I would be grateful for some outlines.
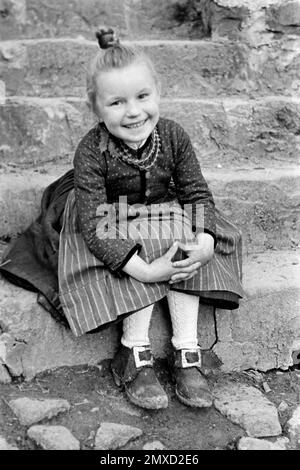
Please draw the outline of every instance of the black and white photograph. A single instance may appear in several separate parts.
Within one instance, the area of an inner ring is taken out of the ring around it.
[[[138,468],[142,465],[202,465],[205,451],[222,451],[222,457],[244,455],[241,451],[300,450],[300,0],[0,0],[0,449],[20,459],[43,457],[54,463],[64,454],[68,462]]]

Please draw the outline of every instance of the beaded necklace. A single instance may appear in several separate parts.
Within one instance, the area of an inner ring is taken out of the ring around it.
[[[147,170],[153,166],[157,160],[160,148],[160,138],[156,128],[155,128],[151,137],[151,146],[149,151],[144,151],[141,158],[135,158],[132,153],[125,145],[121,140],[116,147],[117,152],[115,156],[125,163],[133,166],[141,170]]]

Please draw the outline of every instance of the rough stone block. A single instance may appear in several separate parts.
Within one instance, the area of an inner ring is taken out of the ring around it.
[[[172,100],[164,99],[161,104],[161,115],[175,120],[181,124],[189,134],[203,168],[215,169],[219,168],[282,167],[282,161],[291,166],[299,162],[300,142],[298,136],[300,129],[300,99],[274,98],[273,99],[249,100],[226,99],[222,100]],[[83,100],[43,99],[23,99],[9,98],[0,108],[0,154],[2,162],[24,164],[31,166],[48,161],[67,162],[73,158],[75,149],[81,138],[97,122]]]
[[[86,70],[91,59],[96,53],[98,49],[96,41],[92,42],[81,39],[54,39],[49,41],[45,40],[21,42],[6,42],[0,43],[0,79],[6,82],[7,95],[48,96],[85,96]],[[162,41],[158,43],[152,41],[143,43],[145,50],[153,60],[162,82],[163,95],[168,97],[211,96],[218,94],[232,94],[245,75],[249,51],[239,44],[226,42],[190,41]]]
[[[248,436],[253,437],[260,437],[277,436],[281,434],[281,426],[278,418],[278,414],[276,408],[257,388],[225,379],[217,383],[213,388],[214,404],[217,410],[227,417],[233,422],[238,424],[245,429]]]
[[[187,1],[169,0],[165,3],[160,0],[129,0],[126,5],[126,9],[128,28],[128,36],[134,39],[139,38],[151,39],[156,38],[170,39],[177,38],[201,38],[209,35],[209,32],[201,20],[201,12],[198,4],[201,2],[195,2],[191,7],[191,2]]]
[[[263,45],[258,48],[252,48],[249,52],[249,68],[247,77],[252,96],[273,94],[280,95],[298,96],[300,88],[299,72],[300,54],[300,38],[294,35],[285,36],[281,39],[273,42],[269,45]]]
[[[273,31],[278,32],[282,32],[292,34],[300,34],[300,4],[299,0],[290,0],[292,1],[281,2],[278,4],[273,5],[268,8],[266,15],[266,21],[269,28]]]
[[[263,45],[258,48],[250,48],[242,44],[225,40],[220,41],[146,41],[138,42],[152,59],[162,83],[163,96],[173,98],[174,96],[183,98],[237,95],[243,97],[253,97],[276,94],[293,96],[299,89],[299,38],[292,35],[268,45]],[[70,96],[81,97],[85,96],[86,71],[91,58],[99,51],[96,41],[91,42],[81,38],[75,39],[63,39],[15,41],[4,41],[0,43],[0,79],[6,83],[7,95],[18,96]]]
[[[253,97],[278,94],[292,96],[299,91],[299,38],[292,36],[258,48],[250,48],[242,44],[225,40],[220,41],[145,41],[140,43],[152,59],[162,83],[163,96],[173,98],[174,96],[183,98],[237,95],[243,97]],[[81,97],[85,96],[86,71],[91,58],[96,54],[98,47],[95,42],[80,39],[63,39],[19,41],[5,41],[0,44],[0,79],[6,83],[7,95],[20,96],[72,96]]]
[[[251,8],[250,3],[246,1],[229,2],[225,0],[216,0],[211,2],[203,3],[202,8],[200,7],[203,20],[208,26],[213,37],[218,37],[239,38],[243,37],[242,32],[250,16]]]
[[[239,440],[238,445],[238,450],[244,450],[248,451],[253,450],[286,450],[287,442],[288,444],[288,439],[284,438],[279,439],[274,443],[264,439],[260,439],[248,437],[243,437]]]
[[[27,432],[28,437],[36,442],[42,449],[47,450],[68,450],[66,451],[75,450],[80,450],[80,443],[66,427],[62,426],[40,425],[36,425],[30,427]]]
[[[87,131],[90,126],[85,123],[85,119],[92,116],[84,115],[70,104],[62,101],[44,100],[43,101],[31,99],[29,103],[27,100],[20,99],[20,100],[8,102],[0,107],[0,134],[1,140],[0,151],[1,161],[20,164],[25,163],[30,166],[34,166],[38,163],[56,160],[58,162],[66,158],[74,155],[75,148],[79,140],[78,136],[83,135]]]
[[[300,337],[300,311],[299,268],[300,264],[296,252],[283,252],[278,252],[253,255],[248,258],[244,271],[244,284],[248,298],[241,301],[240,308],[231,312],[217,311],[217,335],[218,341],[213,350],[223,363],[222,370],[226,371],[245,370],[250,368],[264,371],[275,368],[286,369],[293,364],[292,355],[294,340]],[[224,317],[226,317],[226,334],[221,330],[224,324]]]
[[[294,411],[292,416],[287,423],[287,426],[288,434],[291,444],[292,448],[300,450],[300,406],[297,406],[297,407]]]
[[[130,441],[139,437],[143,434],[143,431],[139,428],[122,424],[114,423],[103,422],[97,431],[95,439],[95,450],[114,450],[124,446]]]
[[[35,174],[33,173],[25,179],[19,174],[7,173],[0,175],[1,184],[0,197],[0,236],[9,237],[22,231],[36,219],[40,211],[40,204],[42,192],[45,188],[45,186],[51,183],[54,179],[47,175]]]
[[[161,112],[163,116],[173,119],[180,123],[188,132],[203,168],[224,168],[275,167],[282,167],[282,160],[286,165],[299,164],[299,151],[300,145],[298,135],[299,131],[300,103],[299,99],[277,98],[272,99],[252,100],[227,99],[217,100],[162,101]]]
[[[17,37],[25,26],[26,22],[26,0],[0,0],[0,39],[9,39]]]
[[[85,335],[79,338],[75,338],[70,330],[56,322],[36,301],[36,294],[19,288],[1,279],[0,322],[7,332],[0,335],[0,351],[2,351],[2,361],[6,366],[12,376],[22,376],[29,379],[35,376],[38,372],[62,365],[72,365],[88,363],[95,364],[99,361],[113,356],[117,342],[118,332],[117,328],[111,328],[104,332]]]
[[[245,251],[260,251],[271,248],[282,249],[297,246],[299,237],[299,227],[297,223],[299,219],[300,207],[299,193],[300,175],[296,169],[286,172],[279,170],[264,170],[242,171],[231,174],[230,181],[226,181],[226,175],[221,182],[221,175],[214,182],[213,176],[209,181],[218,208],[224,211],[231,221],[236,224],[242,232]]]
[[[273,167],[279,166],[280,159],[282,168],[282,158],[287,166],[292,160],[296,163],[298,160],[295,151],[298,145],[298,136],[300,121],[300,102],[296,99],[275,98],[277,97],[246,102],[245,101],[227,100],[223,102],[225,115],[226,115],[229,131],[225,140],[228,146],[228,154],[231,147],[234,156],[239,162],[239,167],[246,165],[247,161],[263,167],[265,163],[269,162]],[[214,134],[215,139],[219,142],[220,147],[222,148],[222,135],[225,131],[217,128]]]
[[[0,451],[11,450],[9,451],[15,450],[19,450],[16,446],[9,444],[6,440],[6,439],[1,436],[0,437]]]
[[[41,421],[44,419],[50,419],[60,413],[64,412],[69,411],[70,405],[67,400],[59,399],[48,399],[44,400],[30,399],[26,397],[19,398],[9,401],[9,405],[12,410],[22,425],[28,426]]]
[[[189,3],[190,10],[198,6],[201,16],[201,23],[205,25],[207,30],[209,30],[213,39],[224,37],[232,39],[237,39],[247,43],[252,46],[259,46],[263,44],[272,44],[273,41],[278,39],[276,33],[281,32],[292,34],[299,34],[298,22],[299,10],[299,4],[298,0],[293,1],[277,0],[215,0],[208,2],[198,2],[195,0]]]
[[[12,39],[18,37],[30,38],[45,37],[68,36],[75,37],[81,35],[86,37],[93,38],[95,29],[100,25],[111,25],[116,28],[122,33],[125,33],[127,28],[125,16],[125,2],[120,0],[73,0],[53,0],[46,2],[42,2],[38,0],[2,0],[0,8],[0,39]]]

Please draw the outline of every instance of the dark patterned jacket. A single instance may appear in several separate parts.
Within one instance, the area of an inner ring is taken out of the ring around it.
[[[114,137],[110,135],[103,124],[99,124],[88,132],[82,139],[77,148],[74,160],[74,185],[79,229],[91,252],[106,265],[113,272],[118,273],[134,253],[140,249],[140,245],[133,239],[101,239],[95,234],[100,215],[96,215],[98,207],[104,204],[118,203],[120,196],[127,196],[127,204],[141,204],[148,205],[166,202],[176,198],[181,205],[190,204],[194,205],[199,204],[204,204],[204,222],[202,227],[192,227],[195,233],[203,230],[211,234],[216,241],[215,228],[215,207],[212,195],[203,176],[189,137],[180,125],[171,120],[160,118],[157,127],[161,144],[157,160],[153,166],[147,171],[139,169],[120,160],[117,156],[118,145]],[[148,141],[142,151],[147,152]],[[172,184],[176,192],[171,191]]]

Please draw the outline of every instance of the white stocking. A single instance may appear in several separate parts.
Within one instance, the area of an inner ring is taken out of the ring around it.
[[[173,331],[172,344],[175,349],[194,349],[198,347],[197,327],[199,304],[199,297],[192,295],[175,291],[169,291],[167,296],[171,318]]]
[[[123,334],[121,339],[121,343],[125,346],[129,348],[133,348],[135,346],[145,346],[150,344],[149,339],[149,329],[154,303],[126,317],[123,321]]]

